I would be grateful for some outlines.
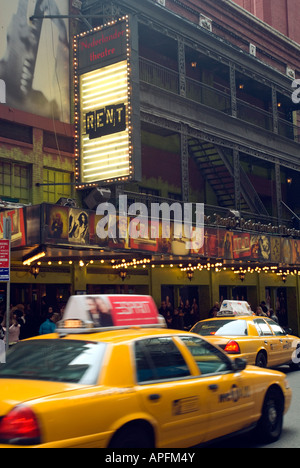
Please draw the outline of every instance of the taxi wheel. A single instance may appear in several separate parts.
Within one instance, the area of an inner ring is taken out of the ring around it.
[[[256,358],[256,363],[255,365],[261,368],[266,368],[267,366],[267,357],[264,352],[259,352]]]
[[[152,429],[146,425],[137,423],[132,423],[120,429],[113,437],[110,443],[108,448],[154,448],[154,439]]]
[[[281,435],[283,423],[284,405],[283,395],[279,389],[274,388],[269,390],[267,394],[265,399],[261,418],[258,425],[256,433],[259,438],[259,441],[263,441],[267,443],[271,443],[277,441]]]

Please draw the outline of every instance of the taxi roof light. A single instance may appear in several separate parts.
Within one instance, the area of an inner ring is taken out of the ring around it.
[[[95,333],[112,330],[137,327],[140,328],[166,328],[166,323],[163,317],[159,315],[157,308],[151,296],[121,295],[91,295],[87,296],[71,296],[66,307],[64,315],[62,319],[58,324],[57,331],[60,335],[73,334]]]
[[[247,301],[229,300],[224,300],[221,305],[220,309],[217,313],[217,317],[227,317],[246,316],[250,316],[254,315],[249,304]]]
[[[59,326],[64,328],[67,329],[74,329],[89,328],[93,328],[94,326],[92,322],[85,322],[79,319],[73,319],[69,318],[71,319],[67,319],[64,321],[59,322]]]

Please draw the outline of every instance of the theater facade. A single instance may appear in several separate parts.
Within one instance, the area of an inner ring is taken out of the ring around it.
[[[58,307],[65,304],[70,294],[113,293],[152,294],[158,306],[168,298],[175,308],[183,301],[197,302],[201,318],[207,318],[213,304],[227,298],[247,299],[254,309],[263,301],[277,311],[283,324],[299,332],[300,302],[300,204],[298,193],[300,178],[299,149],[299,110],[292,98],[295,80],[299,77],[299,44],[229,0],[177,0],[61,1],[55,12],[41,11],[39,2],[31,9],[21,0],[13,0],[3,8],[3,47],[0,51],[0,166],[1,230],[5,216],[12,219],[11,258],[11,303],[34,303],[38,310],[44,300]],[[34,39],[30,50],[13,47],[7,39],[15,30],[14,40],[20,42],[18,21],[28,15],[27,33]],[[196,208],[201,205],[203,209],[203,223],[197,232]],[[21,66],[8,76],[16,52]],[[185,209],[190,210],[189,227],[184,229]],[[148,219],[152,206],[160,207],[154,218]],[[1,282],[1,300],[5,302],[6,283]],[[46,44],[52,44],[52,54],[46,65],[42,58],[50,57]],[[168,218],[162,208],[169,207]],[[26,55],[37,58],[31,62]]]

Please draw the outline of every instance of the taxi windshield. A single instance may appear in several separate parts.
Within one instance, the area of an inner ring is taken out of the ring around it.
[[[198,322],[195,326],[191,331],[198,334],[202,336],[248,336],[247,327],[247,320],[218,319],[205,322]]]
[[[20,342],[8,351],[5,364],[0,364],[0,378],[37,380],[57,382],[73,383],[87,385],[93,385],[97,382],[106,344],[101,343],[73,340],[32,340],[28,341]]]

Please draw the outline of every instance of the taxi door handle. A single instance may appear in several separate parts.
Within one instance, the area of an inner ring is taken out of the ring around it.
[[[218,386],[217,384],[213,384],[209,385],[209,390],[213,391],[217,391],[219,387]]]
[[[148,397],[150,401],[156,401],[160,399],[161,397],[161,395],[157,394],[150,394]]]

